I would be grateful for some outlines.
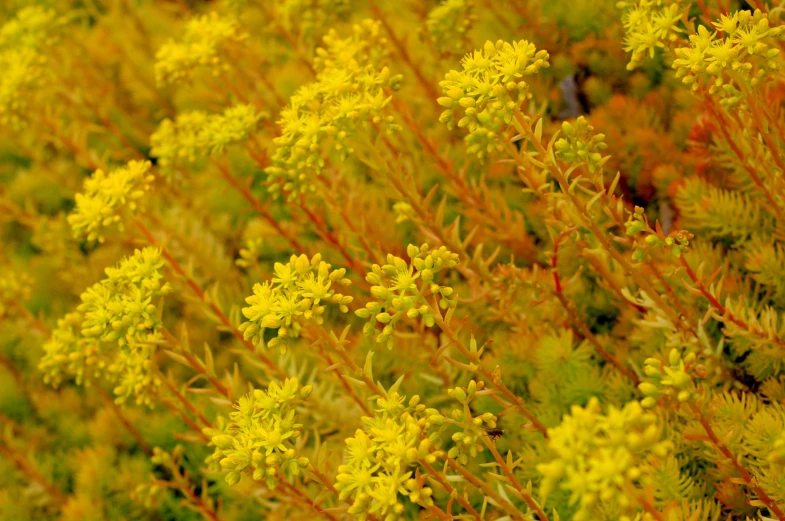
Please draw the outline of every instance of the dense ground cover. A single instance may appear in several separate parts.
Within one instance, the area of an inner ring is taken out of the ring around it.
[[[0,10],[0,518],[6,520],[192,520],[309,519],[660,520],[785,519],[785,228],[785,134],[781,7],[763,2],[660,0],[403,1],[349,0],[40,0],[7,0]]]

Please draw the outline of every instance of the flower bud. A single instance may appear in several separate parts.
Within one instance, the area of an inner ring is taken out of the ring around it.
[[[219,435],[213,437],[211,441],[217,447],[222,450],[230,449],[233,445],[234,437],[227,435]]]

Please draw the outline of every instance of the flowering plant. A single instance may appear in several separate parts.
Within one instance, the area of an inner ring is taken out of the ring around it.
[[[0,521],[242,520],[252,519],[552,521],[717,521],[721,519],[785,521],[785,226],[785,132],[782,7],[765,1],[685,0],[580,0],[380,2],[376,0],[218,0],[211,2],[15,0],[0,5],[0,371]]]

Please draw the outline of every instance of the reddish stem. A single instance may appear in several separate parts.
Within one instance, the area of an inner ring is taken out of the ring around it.
[[[489,448],[497,462],[500,466],[507,477],[515,487],[528,506],[537,513],[540,521],[549,521],[548,517],[540,506],[528,492],[518,481],[515,477],[512,471],[507,465],[492,442],[486,436],[484,439],[485,445]]]
[[[216,162],[221,175],[254,209],[260,215],[277,231],[280,236],[284,237],[297,252],[305,252],[304,246],[277,222],[268,209],[264,207],[236,177],[232,175],[228,168],[223,164]]]
[[[720,302],[706,287],[702,280],[697,276],[685,258],[681,255],[680,260],[681,264],[686,270],[687,274],[702,295],[707,299],[711,306],[715,308],[723,318],[725,320],[759,337],[777,344],[781,346],[785,346],[785,341],[777,336],[771,336],[764,331],[752,327],[752,325],[737,317],[724,306]]]
[[[393,45],[403,61],[406,63],[415,75],[418,81],[425,91],[430,99],[435,100],[439,97],[438,93],[432,83],[425,76],[420,68],[413,60],[406,47],[402,41],[398,38],[375,0],[371,0],[370,5],[374,16],[379,20],[386,31]]]

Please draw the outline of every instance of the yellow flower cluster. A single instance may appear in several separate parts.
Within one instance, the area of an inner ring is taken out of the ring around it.
[[[318,72],[316,81],[301,88],[292,96],[289,104],[281,113],[279,123],[281,135],[273,140],[276,145],[272,166],[266,170],[271,180],[271,192],[277,196],[282,191],[291,199],[315,189],[313,178],[321,173],[326,163],[322,153],[322,143],[330,141],[342,160],[352,153],[354,141],[366,142],[369,135],[381,130],[392,132],[398,129],[393,117],[384,113],[391,98],[386,91],[396,89],[401,77],[392,75],[383,63],[388,53],[386,42],[379,22],[367,20],[355,26],[351,37],[341,39],[334,30],[324,37],[324,47],[317,49],[314,65]]]
[[[15,129],[21,128],[26,118],[26,113],[33,96],[37,94],[41,86],[41,80],[46,76],[47,52],[57,41],[57,29],[62,25],[62,21],[53,10],[38,6],[31,6],[18,11],[16,16],[0,27],[0,70],[4,71],[0,79],[0,124]]]
[[[405,397],[391,391],[388,396],[378,398],[374,417],[363,417],[363,429],[358,429],[353,437],[346,439],[345,463],[338,468],[336,488],[340,491],[340,499],[352,498],[353,503],[348,511],[355,519],[364,520],[369,516],[391,521],[405,518],[406,502],[423,507],[433,506],[432,489],[426,485],[425,477],[416,472],[421,462],[433,463],[442,453],[434,449],[439,437],[428,433],[431,417],[438,416],[438,412],[421,404],[419,396],[413,396],[405,406]]]
[[[179,114],[174,121],[168,118],[162,121],[150,138],[151,156],[157,159],[161,170],[168,176],[178,167],[209,155],[218,153],[231,144],[244,141],[255,129],[262,115],[255,107],[249,104],[239,104],[228,108],[219,114],[210,114],[200,111],[192,111]]]
[[[314,66],[318,73],[322,74],[333,70],[347,69],[351,71],[360,71],[369,67],[381,68],[391,52],[380,21],[366,19],[361,22],[353,25],[351,35],[343,38],[335,29],[331,29],[323,39],[323,45],[316,49],[316,54],[314,58]]]
[[[187,23],[183,37],[180,41],[171,40],[162,46],[156,54],[155,73],[157,85],[162,86],[176,83],[189,78],[194,71],[201,68],[208,69],[215,75],[230,67],[226,62],[226,49],[229,44],[242,42],[248,35],[241,30],[236,19],[229,16],[221,16],[214,11],[206,15],[195,17]]]
[[[255,480],[265,482],[268,488],[274,489],[283,474],[291,479],[310,463],[307,457],[297,457],[293,443],[301,435],[302,425],[296,423],[295,410],[298,403],[308,398],[312,390],[311,386],[301,386],[296,378],[289,378],[281,385],[271,381],[267,390],[256,390],[240,398],[230,416],[231,423],[222,431],[207,429],[215,449],[211,459],[219,463],[227,472],[225,479],[231,485],[237,484],[245,471]]]
[[[663,458],[672,449],[670,441],[661,441],[661,431],[657,424],[655,415],[644,411],[639,402],[630,402],[621,410],[611,406],[606,414],[602,414],[599,400],[595,397],[590,400],[585,409],[575,405],[557,428],[549,429],[548,448],[553,457],[550,462],[538,465],[537,469],[544,477],[541,486],[541,494],[546,497],[558,488],[570,493],[570,503],[578,506],[573,520],[582,521],[602,518],[595,510],[600,508],[606,513],[615,509],[619,512],[619,517],[632,513],[638,506],[634,503],[636,486],[646,482],[646,466],[641,464],[649,455]]]
[[[12,270],[4,269],[0,278],[0,319],[13,313],[14,309],[30,299],[33,282],[33,278],[26,273],[22,273]]]
[[[96,241],[103,242],[107,231],[114,228],[122,231],[124,227],[123,219],[128,214],[134,213],[139,210],[138,201],[150,190],[154,176],[150,173],[151,163],[147,161],[131,161],[126,165],[116,169],[107,174],[102,170],[96,170],[91,177],[85,180],[83,188],[84,192],[75,196],[76,208],[67,218],[76,238],[85,238],[90,242]]]
[[[525,40],[510,43],[499,40],[495,44],[488,40],[482,49],[466,55],[462,61],[462,71],[450,70],[440,84],[446,96],[438,98],[438,103],[447,109],[440,115],[440,121],[447,124],[448,128],[453,128],[459,115],[457,126],[469,129],[470,133],[466,139],[469,153],[476,154],[482,158],[489,152],[502,148],[503,144],[500,134],[512,120],[514,114],[530,96],[528,84],[521,78],[535,74],[542,68],[549,68],[548,51],[536,49],[535,45]]]
[[[162,276],[159,271],[164,265],[159,249],[145,248],[122,260],[117,266],[106,269],[106,278],[81,294],[81,303],[76,310],[58,321],[58,326],[44,347],[45,354],[39,367],[46,374],[45,380],[55,386],[62,382],[64,375],[75,376],[79,384],[85,376],[105,376],[115,384],[114,392],[121,403],[134,396],[137,403],[151,406],[160,383],[154,372],[154,356],[161,326],[160,304],[156,301],[172,291],[168,283],[161,284]]]
[[[604,134],[593,134],[594,129],[583,116],[579,116],[574,125],[566,121],[562,125],[563,138],[558,139],[554,145],[557,158],[572,163],[586,164],[591,174],[596,173],[610,157],[603,157],[601,152],[607,148]]]
[[[25,114],[30,98],[37,89],[40,80],[44,73],[45,58],[33,51],[25,50],[15,51],[0,51],[0,70],[4,71],[0,79],[0,124],[16,130],[20,128],[25,120]]]
[[[720,95],[721,103],[731,106],[738,104],[745,96],[749,87],[753,87],[780,67],[775,59],[780,51],[775,45],[776,40],[785,40],[785,33],[781,26],[770,27],[768,17],[758,9],[753,13],[745,10],[736,12],[729,16],[724,15],[713,26],[718,30],[712,33],[704,26],[699,27],[697,33],[690,36],[690,46],[675,49],[677,59],[673,63],[677,77],[681,77],[683,82],[697,91],[699,79],[706,78],[710,85],[710,93]],[[718,37],[718,33],[722,33],[724,38]]]
[[[39,364],[39,368],[44,374],[44,382],[56,388],[62,383],[66,376],[73,377],[78,385],[82,385],[90,369],[89,376],[101,376],[103,368],[99,364],[99,342],[94,338],[86,338],[81,333],[81,326],[83,322],[83,314],[77,311],[67,314],[57,321],[57,327],[53,330],[49,339],[43,347],[45,353]]]
[[[426,26],[427,32],[436,50],[441,53],[461,53],[468,45],[468,34],[475,17],[471,14],[474,6],[472,0],[443,0],[440,4],[430,11],[426,19]]]
[[[350,285],[350,280],[345,277],[346,269],[331,270],[331,265],[321,260],[321,253],[310,259],[304,254],[299,256],[293,255],[287,264],[275,263],[274,267],[275,275],[271,281],[254,285],[252,295],[245,300],[250,305],[241,310],[248,321],[240,325],[239,329],[243,332],[245,339],[250,339],[258,346],[264,344],[264,334],[266,329],[277,329],[277,336],[267,342],[267,348],[278,348],[285,353],[289,339],[298,338],[304,322],[311,321],[321,325],[327,304],[336,304],[343,313],[347,312],[353,297],[336,293],[332,287],[333,283],[345,286]]]
[[[452,410],[450,418],[444,417],[440,419],[431,418],[431,422],[436,422],[454,425],[461,428],[460,432],[455,432],[451,438],[455,445],[448,452],[448,457],[456,459],[464,465],[468,463],[470,457],[475,458],[479,452],[483,450],[482,440],[488,429],[496,429],[498,418],[489,411],[478,416],[473,416],[470,404],[476,397],[476,393],[484,388],[484,382],[472,380],[466,388],[457,387],[448,390],[448,395],[460,403],[461,407]]]
[[[377,322],[383,324],[383,328],[376,336],[377,343],[385,343],[388,350],[393,348],[393,333],[396,323],[405,317],[412,319],[420,318],[427,327],[432,327],[435,323],[435,316],[438,312],[433,306],[438,300],[438,307],[444,309],[453,308],[457,303],[453,289],[448,286],[442,286],[435,282],[434,275],[445,268],[452,268],[458,264],[458,255],[450,252],[443,246],[432,251],[427,243],[419,247],[410,244],[407,249],[410,262],[390,254],[385,265],[381,266],[374,264],[371,272],[366,275],[366,281],[372,284],[371,293],[377,300],[369,302],[366,307],[355,312],[360,318],[370,318],[363,329],[365,335],[370,336],[374,334]]]
[[[677,40],[683,31],[681,22],[686,21],[687,7],[679,0],[624,0],[617,3],[618,8],[624,9],[622,20],[626,34],[624,41],[624,49],[632,54],[626,69],[632,70],[641,65],[647,56],[654,57],[656,49],[663,49]]]
[[[301,39],[311,45],[317,43],[319,38],[323,35],[338,22],[347,20],[357,7],[355,0],[283,0],[275,3],[275,9],[283,26],[299,35]]]
[[[22,127],[25,120],[25,113],[29,105],[30,98],[38,89],[41,79],[45,73],[46,58],[33,51],[25,50],[0,52],[0,69],[4,71],[0,79],[0,124],[16,130]]]
[[[632,259],[638,262],[642,262],[653,249],[661,248],[664,250],[669,250],[672,256],[676,258],[680,258],[683,252],[689,245],[693,235],[685,230],[679,230],[671,231],[663,240],[654,229],[653,231],[649,226],[642,207],[636,206],[625,223],[626,233],[629,236],[634,237],[641,232],[646,232],[643,240],[636,240],[634,250],[632,255]]]
[[[17,48],[23,48],[35,50],[45,50],[57,42],[57,29],[62,25],[63,20],[57,16],[54,10],[39,6],[32,5],[19,10],[14,17],[0,28],[0,49]]]
[[[644,371],[647,376],[647,380],[639,384],[639,388],[646,397],[641,403],[645,408],[653,408],[661,400],[675,399],[681,403],[689,401],[695,398],[697,392],[693,381],[696,376],[696,372],[700,372],[700,368],[696,366],[696,353],[690,353],[683,357],[678,349],[671,349],[669,356],[668,364],[663,364],[658,358],[650,358],[645,361]]]

